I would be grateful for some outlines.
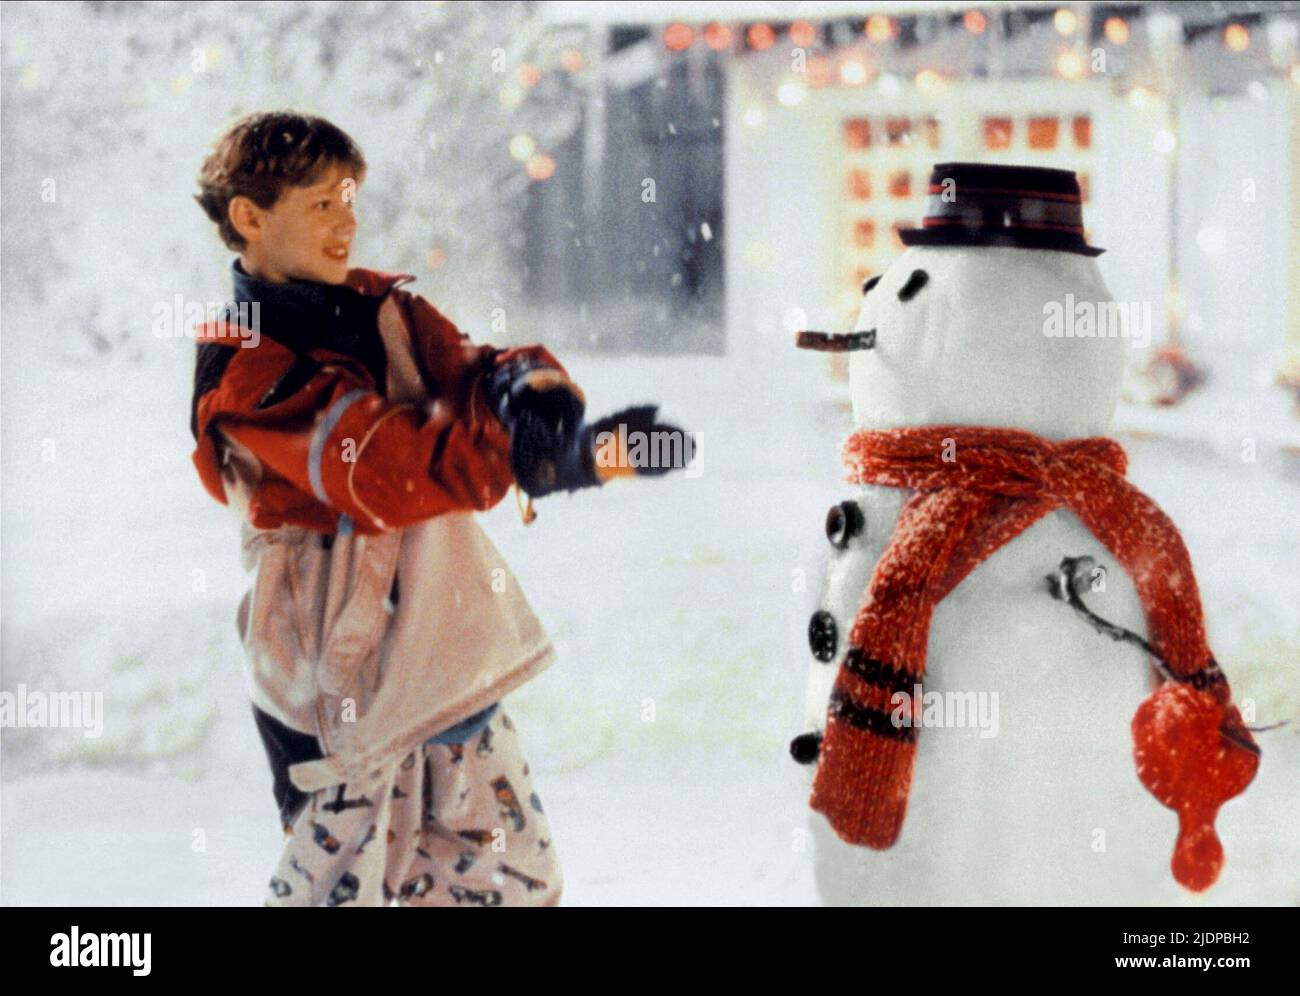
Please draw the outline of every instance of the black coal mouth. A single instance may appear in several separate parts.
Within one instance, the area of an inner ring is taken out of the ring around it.
[[[826,352],[848,352],[875,348],[876,329],[847,333],[834,333],[806,330],[801,330],[796,333],[795,344],[797,348]]]

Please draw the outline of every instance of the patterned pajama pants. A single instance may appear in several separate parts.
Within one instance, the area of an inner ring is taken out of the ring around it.
[[[557,905],[562,889],[561,875],[549,828],[509,718],[501,708],[481,733],[462,745],[423,744],[378,780],[361,787],[354,784],[314,792],[289,831],[280,863],[270,885],[266,906],[373,906],[394,903],[404,906],[454,906]]]

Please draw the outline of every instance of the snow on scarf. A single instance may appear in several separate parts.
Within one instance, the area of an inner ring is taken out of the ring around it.
[[[1057,442],[1020,430],[941,425],[852,434],[843,450],[850,481],[911,489],[851,630],[850,645],[834,685],[810,803],[846,841],[883,850],[900,835],[911,784],[918,728],[907,723],[906,705],[898,725],[890,717],[900,710],[895,692],[907,692],[913,710],[921,707],[910,695],[924,674],[932,609],[982,561],[1050,511],[1063,507],[1074,513],[1129,573],[1144,606],[1152,648],[1172,675],[1141,704],[1131,724],[1137,773],[1148,791],[1179,815],[1180,829],[1171,866],[1176,881],[1197,892],[1214,884],[1224,860],[1213,822],[1221,805],[1247,788],[1259,765],[1259,751],[1231,698],[1230,686],[1207,647],[1200,599],[1188,553],[1174,524],[1151,499],[1124,480],[1127,457],[1116,441],[1098,437]]]

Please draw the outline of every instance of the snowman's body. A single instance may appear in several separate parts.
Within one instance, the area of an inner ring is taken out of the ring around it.
[[[937,606],[932,619],[924,686],[926,693],[959,693],[978,710],[963,726],[923,726],[919,732],[913,782],[900,838],[881,852],[843,843],[819,813],[811,814],[819,890],[832,904],[1183,903],[1191,897],[1175,883],[1168,868],[1178,820],[1140,785],[1132,757],[1130,719],[1153,686],[1143,654],[1096,632],[1067,605],[1049,597],[1044,580],[1065,556],[1089,555],[1106,568],[1104,590],[1088,591],[1084,599],[1097,614],[1145,636],[1143,613],[1132,583],[1097,539],[1067,510],[1046,516],[983,562]],[[1051,302],[1107,302],[1110,297],[1094,260],[1079,254],[1005,247],[911,247],[865,295],[857,330],[876,329],[875,347],[851,354],[850,373],[855,427],[868,430],[940,423],[1014,427],[1057,439],[1109,434],[1128,339],[1053,338],[1044,333]],[[908,492],[874,485],[845,490],[862,512],[863,527],[842,549],[833,548],[819,608],[832,614],[837,633],[833,660],[811,660],[805,730],[823,730],[829,693],[848,645],[849,631]],[[919,291],[900,301],[899,293],[920,269],[929,277]]]

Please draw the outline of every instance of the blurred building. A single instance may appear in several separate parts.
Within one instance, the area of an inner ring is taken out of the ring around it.
[[[531,299],[571,317],[579,345],[616,351],[721,353],[724,348],[724,261],[723,256],[724,126],[727,61],[706,48],[687,54],[663,49],[658,26],[594,26],[584,56],[588,89],[579,128],[551,153],[556,163],[554,177],[531,187],[525,225],[526,291]]]

